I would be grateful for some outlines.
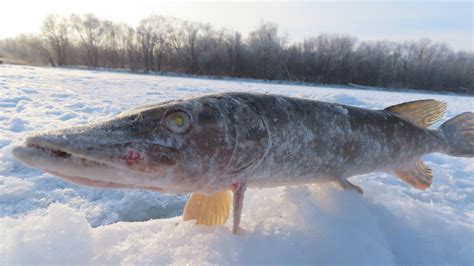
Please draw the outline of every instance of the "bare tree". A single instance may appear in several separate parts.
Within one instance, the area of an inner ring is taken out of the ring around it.
[[[64,17],[56,15],[49,15],[44,21],[41,30],[42,34],[49,44],[55,56],[55,60],[59,66],[67,64],[67,50],[69,47],[69,33],[70,28],[68,20]]]
[[[256,30],[250,33],[248,41],[249,48],[255,60],[256,69],[260,77],[270,80],[278,77],[278,74],[281,70],[281,63],[280,59],[285,41],[278,33],[278,28],[276,24],[268,22],[261,24]]]
[[[143,63],[146,71],[154,70],[161,71],[163,58],[165,50],[168,48],[169,44],[169,26],[166,19],[161,16],[154,15],[140,21],[140,25],[137,29],[137,35],[141,54],[143,59]]]
[[[244,64],[243,60],[244,62],[245,45],[239,32],[235,32],[232,36],[229,37],[227,44],[227,53],[229,57],[229,72],[231,77],[239,76],[243,74]]]
[[[105,29],[103,22],[93,15],[91,14],[87,14],[82,17],[75,15],[71,15],[71,20],[77,33],[81,40],[83,48],[85,49],[84,57],[88,66],[94,67],[98,67],[99,57],[99,49],[104,39],[104,35]]]
[[[45,48],[46,46],[45,42],[39,37],[35,35],[27,34],[21,34],[13,38],[5,39],[0,41],[0,57],[7,60],[5,61],[20,64],[45,65],[50,65],[55,66],[55,63],[51,54],[48,49]]]

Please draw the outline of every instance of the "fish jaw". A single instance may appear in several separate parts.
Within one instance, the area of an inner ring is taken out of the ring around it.
[[[47,152],[48,158],[52,158],[73,159],[76,167],[87,167],[90,163],[98,165],[121,169],[126,172],[149,174],[155,175],[164,174],[163,171],[166,166],[172,166],[176,163],[175,158],[169,158],[176,155],[176,148],[169,144],[171,142],[166,139],[161,142],[159,137],[151,143],[146,139],[130,135],[125,126],[121,128],[113,130],[108,129],[111,127],[116,127],[116,121],[111,121],[106,123],[93,124],[89,126],[69,128],[36,134],[28,137],[25,142],[24,146],[33,150]]]
[[[159,191],[164,191],[163,187],[167,187],[166,191],[181,193],[189,191],[185,186],[174,186],[172,182],[173,176],[167,174],[166,169],[175,162],[166,156],[162,158],[158,155],[168,153],[171,149],[165,146],[161,150],[159,145],[154,144],[155,159],[155,165],[150,165],[144,150],[146,145],[138,140],[126,139],[124,133],[120,138],[115,131],[108,134],[107,124],[102,124],[58,130],[36,134],[27,138],[24,144],[13,148],[12,153],[16,158],[28,165],[60,177],[69,181],[83,185],[102,188],[138,188]]]
[[[71,182],[87,186],[101,188],[113,188],[144,189],[163,192],[165,191],[162,187],[157,184],[150,184],[139,180],[150,179],[150,177],[145,176],[122,169],[100,162],[87,158],[79,156],[49,147],[40,146],[30,142],[25,143],[27,144],[14,147],[12,153],[15,157],[24,163],[32,167],[37,168]]]

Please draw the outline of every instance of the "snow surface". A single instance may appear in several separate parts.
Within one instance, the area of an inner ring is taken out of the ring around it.
[[[474,98],[449,95],[384,92],[334,88],[267,84],[259,82],[229,81],[176,77],[169,77],[95,71],[0,65],[0,231],[0,264],[57,263],[98,263],[153,264],[161,263],[184,264],[286,263],[335,264],[341,263],[360,264],[474,264],[474,160],[451,157],[439,154],[428,155],[424,160],[433,169],[434,177],[433,186],[424,192],[410,187],[388,173],[374,173],[352,178],[353,182],[364,188],[365,195],[342,191],[333,184],[310,185],[269,189],[249,189],[246,194],[241,225],[246,230],[242,236],[233,236],[229,229],[232,218],[225,227],[196,226],[192,221],[182,222],[180,216],[187,196],[176,196],[136,190],[102,190],[75,185],[21,164],[12,157],[11,149],[33,131],[83,124],[114,116],[119,112],[138,105],[217,92],[234,91],[265,92],[353,105],[368,108],[380,108],[410,100],[432,98],[447,101],[448,109],[446,119],[464,111],[474,111]]]

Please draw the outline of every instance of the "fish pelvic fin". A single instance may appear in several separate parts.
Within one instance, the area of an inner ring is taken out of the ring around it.
[[[240,227],[240,222],[243,205],[244,195],[247,187],[246,183],[236,182],[232,184],[233,198],[233,223],[232,232],[234,235],[238,235],[241,232]]]
[[[446,144],[446,149],[447,150],[443,151],[452,156],[463,157],[474,157],[474,113],[470,112],[465,112],[447,121],[440,126],[439,130],[440,134],[443,138]]]
[[[393,171],[399,178],[416,188],[422,190],[424,190],[429,187],[432,183],[432,170],[422,162],[420,159],[419,161],[412,165],[408,167],[401,169],[397,169]]]
[[[437,122],[441,118],[442,118],[446,110],[447,106],[445,102],[436,101],[436,100],[429,99],[427,100],[420,100],[408,102],[388,107],[383,110],[393,113],[406,120],[412,123],[421,128],[425,128]]]
[[[196,224],[213,225],[224,225],[228,218],[232,201],[232,196],[230,190],[227,190],[218,192],[211,196],[207,196],[200,194],[196,193],[192,193],[185,206],[183,216],[184,221],[192,220],[196,220]]]

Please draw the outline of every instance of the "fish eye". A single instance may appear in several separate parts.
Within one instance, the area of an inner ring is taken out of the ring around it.
[[[166,115],[165,120],[165,124],[167,128],[174,132],[179,133],[183,133],[187,131],[190,127],[190,120],[188,114],[182,111],[176,111],[170,113]]]

